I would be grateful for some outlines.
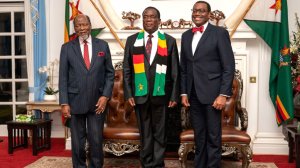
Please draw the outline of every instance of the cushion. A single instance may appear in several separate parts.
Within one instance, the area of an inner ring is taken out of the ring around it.
[[[127,140],[140,140],[140,137],[138,128],[116,128],[106,127],[103,132],[103,138],[106,139],[110,139]]]
[[[238,143],[249,144],[251,140],[250,136],[244,131],[242,131],[235,127],[231,126],[223,126],[222,129],[222,143],[232,143],[236,142]],[[180,139],[181,143],[188,142],[194,142],[194,131],[191,129],[190,129],[183,131],[180,135]]]

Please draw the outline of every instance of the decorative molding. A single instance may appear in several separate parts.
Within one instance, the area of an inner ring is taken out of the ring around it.
[[[256,39],[257,37],[256,33],[249,29],[238,29],[233,36],[232,40],[239,39]],[[171,35],[176,39],[181,39],[181,37],[182,33],[186,31],[188,29],[163,29],[164,32]],[[128,36],[138,32],[140,30],[117,30],[116,32],[120,39],[122,39],[126,40]],[[108,40],[116,40],[108,29],[104,29],[97,37],[101,39]]]

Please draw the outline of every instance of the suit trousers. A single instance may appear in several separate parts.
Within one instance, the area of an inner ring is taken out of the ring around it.
[[[202,104],[199,100],[196,93],[194,86],[193,85],[190,97],[190,120],[194,131],[195,147],[196,145],[195,154],[195,158],[194,160],[195,168],[221,168],[221,134],[222,133],[221,126],[221,111],[216,109],[210,104]]]
[[[103,150],[102,146],[103,142],[103,130],[105,117],[106,113],[105,112],[101,114],[96,114],[95,111],[90,111],[85,114],[73,114],[71,117],[71,135],[72,141],[71,139],[72,151],[72,162],[74,168],[83,168],[87,167],[86,164],[86,154],[85,147],[86,141],[88,141],[89,147],[89,167],[94,168],[101,168],[103,165]]]
[[[141,142],[140,157],[141,163],[143,168],[151,168],[164,167],[164,155],[166,147],[166,134],[165,130],[166,120],[166,115],[167,105],[162,105],[152,104],[149,100],[142,104],[137,104],[135,108],[138,123],[141,137]]]

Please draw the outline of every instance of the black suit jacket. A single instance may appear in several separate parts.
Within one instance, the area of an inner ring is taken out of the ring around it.
[[[156,63],[158,55],[156,55],[151,65],[145,57],[145,71],[148,81],[148,94],[144,96],[140,96],[136,97],[134,87],[135,86],[134,79],[134,72],[132,56],[133,54],[133,46],[137,37],[138,33],[137,33],[127,38],[126,47],[125,45],[124,64],[123,70],[124,74],[124,93],[126,101],[129,98],[134,97],[136,104],[141,104],[145,103],[149,98],[153,104],[166,104],[170,101],[174,101],[178,102],[179,98],[179,59],[177,46],[176,41],[174,38],[167,34],[165,34],[167,43],[168,54],[167,65],[166,79],[165,90],[165,96],[152,96],[153,92],[154,83],[156,68]],[[153,47],[158,45],[157,44],[153,44]]]
[[[199,101],[204,104],[211,104],[215,100],[218,95],[222,94],[230,96],[232,95],[232,83],[234,75],[235,67],[235,62],[228,31],[223,28],[208,24],[208,25],[201,38],[193,56],[192,49],[192,44],[193,34],[191,29],[183,33],[181,41],[180,70],[181,68],[181,94],[187,94],[190,96],[193,82]]]
[[[108,44],[104,41],[96,38],[92,38],[92,57],[89,71],[85,64],[80,47],[79,38],[64,44],[61,49],[60,59],[59,82],[59,99],[60,104],[69,104],[71,108],[71,114],[83,114],[88,112],[88,110],[92,110],[96,108],[95,106],[100,96],[105,96],[109,98],[111,97],[113,85],[114,77],[114,69],[112,65],[111,56]]]

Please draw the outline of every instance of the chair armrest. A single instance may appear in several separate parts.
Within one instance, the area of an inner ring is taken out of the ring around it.
[[[242,102],[238,101],[236,103],[236,111],[239,116],[239,117],[241,121],[241,130],[246,131],[248,126],[248,113],[246,109],[241,107],[241,103]]]

